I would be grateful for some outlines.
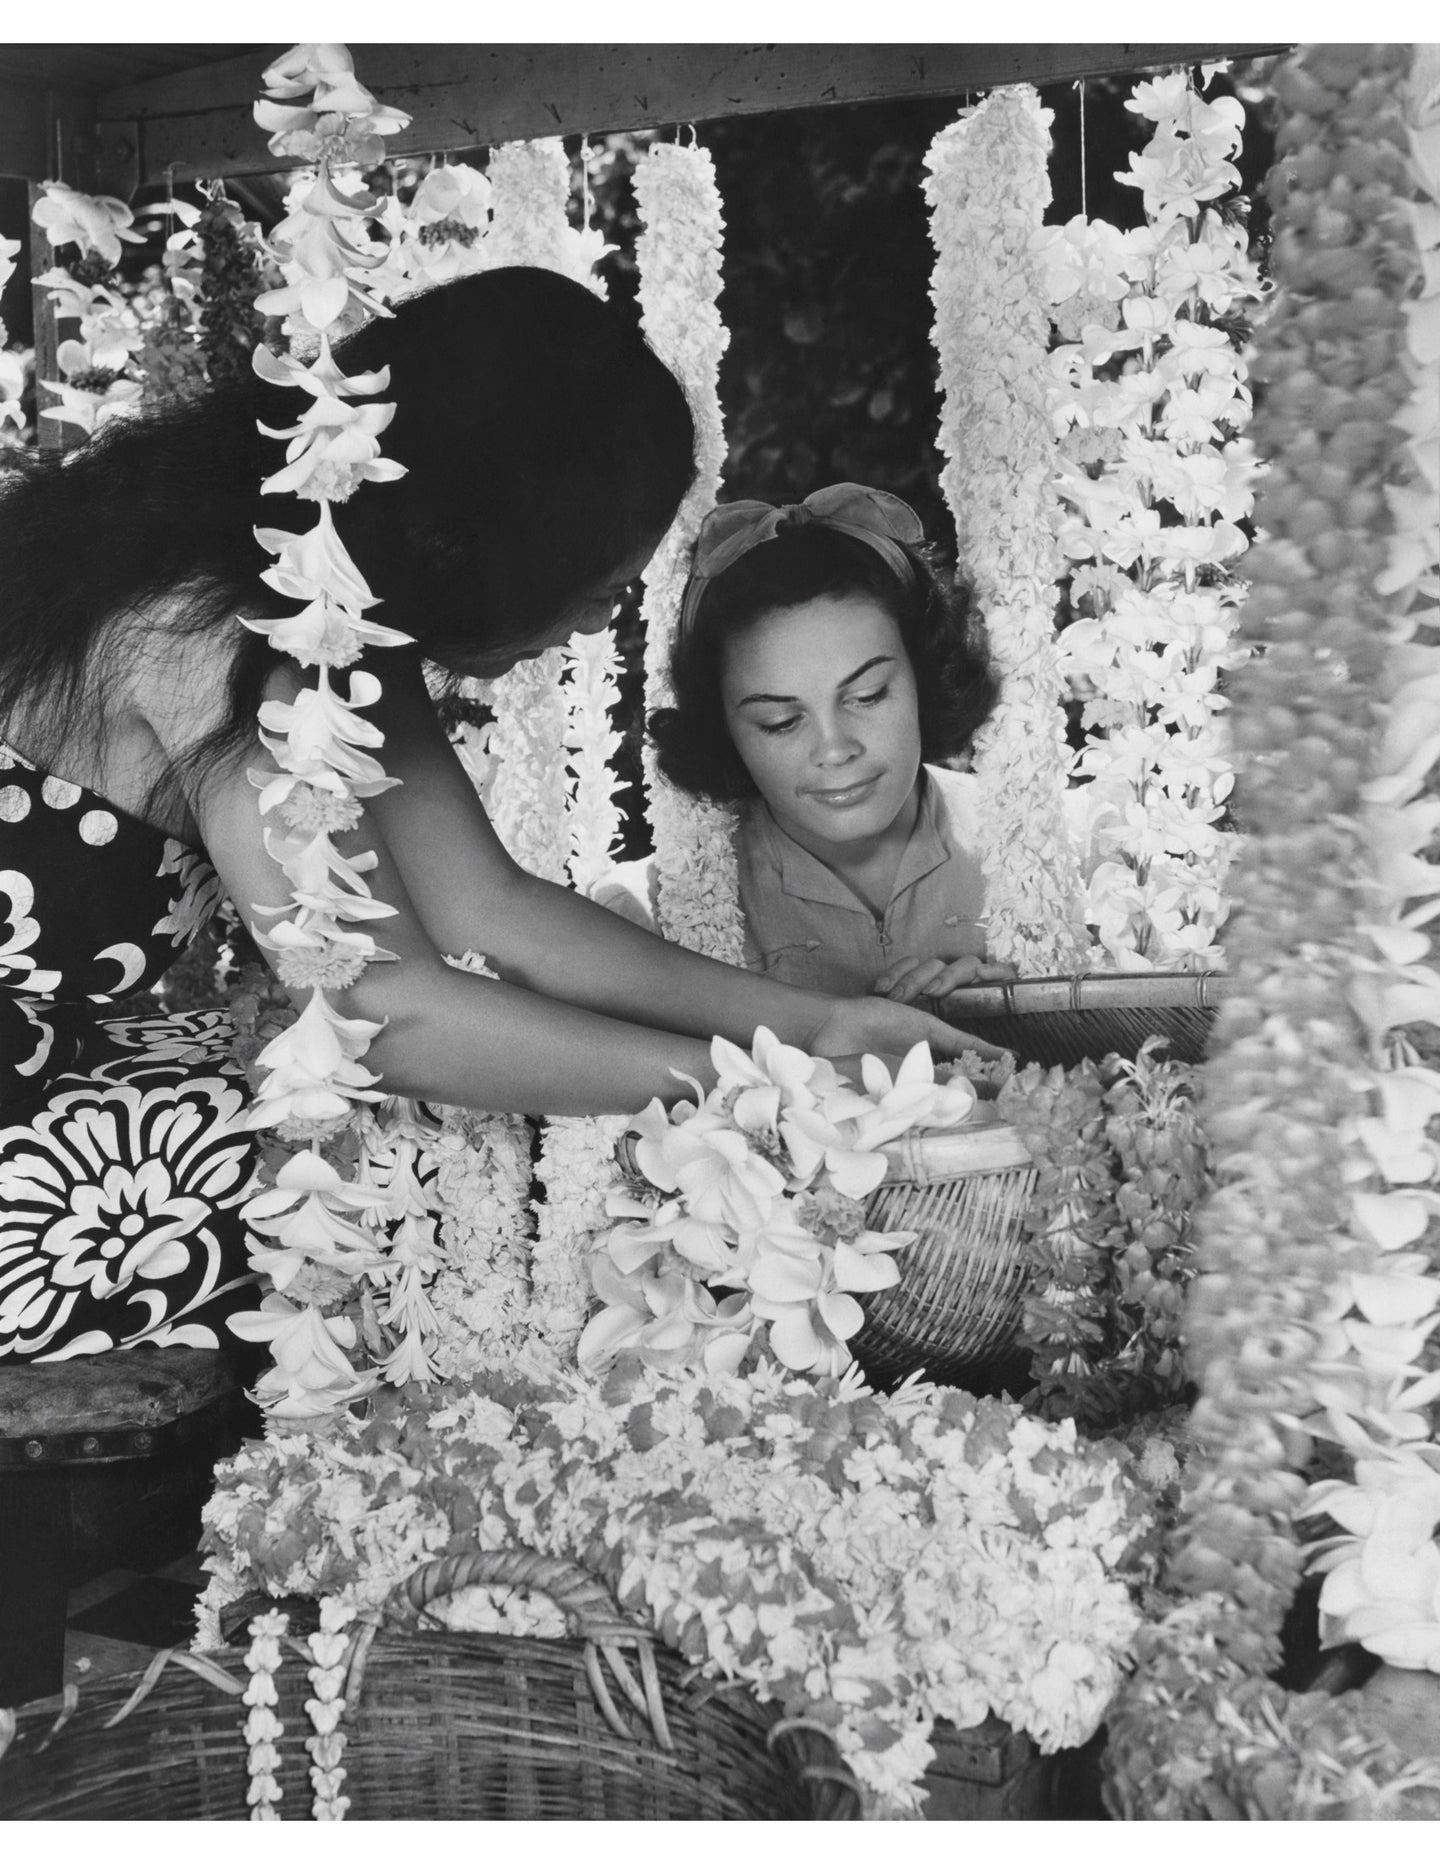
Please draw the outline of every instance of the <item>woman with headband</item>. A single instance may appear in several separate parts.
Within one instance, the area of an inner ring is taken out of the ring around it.
[[[702,526],[670,666],[676,701],[649,720],[661,770],[682,789],[717,800],[741,802],[737,857],[748,966],[777,981],[842,993],[872,990],[906,1002],[1014,971],[985,961],[984,882],[976,856],[975,779],[944,766],[965,751],[994,704],[997,690],[965,589],[935,573],[916,513],[894,495],[841,483],[784,508],[746,500],[715,509]]]

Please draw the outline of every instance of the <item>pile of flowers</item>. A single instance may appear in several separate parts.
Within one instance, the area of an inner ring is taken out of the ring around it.
[[[915,1046],[893,1077],[876,1056],[863,1059],[863,1093],[841,1077],[831,1063],[786,1046],[762,1027],[750,1055],[718,1036],[711,1045],[717,1085],[667,1110],[658,1099],[630,1124],[633,1177],[605,1198],[612,1225],[596,1237],[590,1272],[602,1306],[579,1339],[580,1364],[594,1370],[628,1350],[653,1367],[702,1366],[712,1372],[735,1372],[757,1338],[788,1368],[823,1375],[840,1373],[852,1360],[847,1342],[862,1326],[865,1314],[855,1295],[892,1286],[901,1275],[892,1253],[914,1239],[914,1232],[875,1232],[866,1227],[865,1200],[886,1176],[885,1144],[907,1132],[953,1128],[976,1112],[977,1092],[963,1075],[937,1082],[927,1045]]]
[[[1060,671],[1084,702],[1082,721],[1091,738],[1073,762],[1083,788],[1086,912],[1100,963],[1123,970],[1215,967],[1223,958],[1215,938],[1227,912],[1222,889],[1235,839],[1223,822],[1235,774],[1222,724],[1221,677],[1238,664],[1237,607],[1244,593],[1233,566],[1246,547],[1240,524],[1251,512],[1252,455],[1244,435],[1251,404],[1241,346],[1258,292],[1244,227],[1234,217],[1243,108],[1232,96],[1206,102],[1183,71],[1139,84],[1125,107],[1155,124],[1154,133],[1120,180],[1143,191],[1146,224],[1130,232],[1080,218],[1034,235],[1031,244],[1058,338],[1045,363],[1050,417],[1060,447],[1053,467],[1058,540],[1073,569],[1068,592],[1075,619],[1059,636]]]
[[[1078,1441],[1072,1424],[1046,1425],[1007,1403],[913,1385],[881,1398],[851,1378],[810,1382],[769,1365],[742,1379],[690,1370],[663,1374],[628,1360],[597,1386],[572,1373],[545,1380],[488,1374],[397,1400],[383,1395],[370,1422],[343,1419],[336,1433],[251,1444],[221,1470],[204,1529],[212,1580],[201,1604],[202,1643],[218,1639],[218,1608],[249,1590],[328,1597],[368,1610],[382,1605],[414,1568],[443,1553],[518,1545],[573,1559],[610,1584],[623,1608],[711,1675],[744,1680],[764,1699],[829,1726],[877,1810],[892,1815],[918,1809],[936,1718],[969,1728],[995,1712],[1050,1752],[1085,1741],[1104,1715],[1140,1620],[1129,1590],[1148,1574],[1147,1502],[1121,1449]],[[550,1631],[554,1609],[479,1602],[451,1620],[477,1627]]]

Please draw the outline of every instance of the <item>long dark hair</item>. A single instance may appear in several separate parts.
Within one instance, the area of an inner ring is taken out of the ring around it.
[[[677,635],[669,664],[675,704],[652,712],[647,725],[661,771],[681,789],[719,801],[741,800],[759,793],[732,741],[725,718],[721,690],[725,642],[767,614],[828,597],[866,596],[894,618],[916,677],[922,758],[937,763],[964,751],[997,702],[999,687],[991,669],[982,625],[972,606],[968,586],[940,572],[926,548],[903,546],[913,574],[904,580],[863,542],[815,523],[786,527],[745,554],[705,588],[690,627]]]
[[[693,477],[694,429],[682,389],[645,343],[632,314],[552,271],[515,266],[454,281],[399,305],[393,318],[377,319],[336,348],[337,361],[349,375],[389,366],[390,383],[378,398],[398,405],[381,450],[409,468],[401,480],[361,487],[334,512],[338,534],[383,607],[372,613],[416,637],[422,649],[511,647],[537,637],[566,606],[667,525]],[[119,649],[107,623],[165,606],[178,633],[226,629],[231,664],[226,717],[185,759],[196,770],[253,739],[255,714],[277,655],[264,637],[233,628],[232,616],[287,612],[258,578],[269,562],[252,529],[309,530],[315,506],[258,491],[261,478],[282,466],[281,449],[256,426],[290,427],[304,405],[296,394],[255,379],[113,422],[69,456],[20,459],[0,484],[0,733],[17,708],[31,707],[30,752],[51,755],[82,720],[103,730],[102,694]]]

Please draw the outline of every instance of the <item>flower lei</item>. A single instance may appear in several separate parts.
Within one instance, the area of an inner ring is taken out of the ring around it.
[[[362,926],[393,911],[372,897],[364,877],[375,857],[343,857],[331,836],[358,823],[362,801],[391,783],[373,755],[382,734],[360,714],[380,696],[379,680],[363,670],[352,673],[347,696],[331,678],[369,646],[396,645],[409,638],[364,617],[375,600],[339,540],[330,509],[364,479],[391,480],[404,470],[381,456],[379,438],[394,411],[382,403],[350,404],[384,390],[388,370],[347,379],[331,358],[328,332],[357,307],[380,308],[355,282],[377,258],[362,231],[374,198],[338,186],[341,164],[373,163],[408,117],[382,109],[357,80],[344,47],[300,45],[264,74],[272,95],[255,106],[274,153],[319,161],[315,175],[291,194],[290,211],[271,236],[285,282],[256,299],[259,312],[285,316],[287,329],[319,340],[311,363],[258,351],[254,365],[265,380],[310,394],[313,408],[276,437],[288,440],[287,463],[261,489],[295,494],[319,505],[317,523],[307,534],[261,530],[258,541],[277,559],[262,580],[305,607],[293,615],[244,623],[317,672],[316,686],[260,708],[261,738],[280,772],[252,771],[262,815],[280,817],[265,843],[293,887],[293,907],[256,935],[288,988],[311,993],[304,1009],[256,1058],[264,1073],[249,1116],[251,1125],[302,1145],[246,1209],[247,1226],[276,1245],[256,1249],[253,1260],[277,1282],[256,1313],[229,1322],[240,1337],[269,1342],[276,1364],[260,1378],[256,1396],[271,1418],[290,1422],[331,1412],[372,1388],[378,1373],[356,1371],[347,1355],[357,1343],[355,1320],[310,1298],[297,1307],[280,1290],[300,1277],[310,1263],[342,1286],[363,1276],[391,1290],[383,1318],[398,1330],[384,1368],[395,1379],[423,1373],[425,1308],[419,1292],[426,1243],[413,1218],[416,1133],[397,1129],[382,1160],[348,1181],[320,1149],[381,1095],[361,1058],[380,1025],[338,1015],[324,993],[353,984],[367,963],[387,956]],[[396,1221],[394,1254],[386,1257],[383,1223]]]
[[[1054,425],[1064,459],[1055,482],[1063,508],[1058,541],[1076,568],[1070,587],[1077,618],[1060,636],[1060,669],[1085,700],[1083,723],[1094,735],[1074,760],[1086,814],[1087,918],[1107,962],[1123,970],[1215,967],[1222,958],[1215,936],[1226,914],[1222,888],[1235,838],[1221,826],[1234,774],[1220,719],[1219,676],[1239,664],[1234,635],[1243,588],[1230,566],[1246,545],[1237,524],[1252,508],[1250,452],[1241,436],[1250,413],[1240,314],[1258,296],[1243,229],[1226,223],[1220,205],[1237,187],[1243,108],[1233,97],[1206,103],[1181,71],[1139,85],[1125,107],[1157,125],[1148,145],[1119,180],[1142,189],[1148,224],[1130,234],[1081,219],[1047,230],[1034,242],[1062,340],[1047,359]]]
[[[21,356],[7,350],[8,334],[3,318],[0,318],[0,436],[9,423],[19,430],[24,430],[24,417],[21,402],[25,379],[24,365]],[[14,272],[16,257],[21,249],[21,242],[0,237],[0,297]]]
[[[364,1424],[346,1417],[335,1435],[255,1442],[224,1466],[206,1512],[207,1612],[256,1584],[275,1594],[335,1595],[350,1605],[378,1602],[433,1553],[519,1544],[575,1559],[612,1585],[624,1608],[711,1675],[742,1680],[790,1713],[825,1722],[882,1813],[915,1811],[936,1717],[972,1727],[993,1710],[1050,1751],[1086,1740],[1104,1713],[1139,1621],[1123,1576],[1142,1578],[1146,1508],[1123,1451],[1077,1440],[1073,1424],[1045,1425],[1006,1402],[913,1385],[885,1398],[852,1381],[795,1379],[771,1365],[742,1378],[642,1370],[632,1363],[597,1386],[570,1372],[542,1380],[481,1374],[471,1385],[434,1388]]]
[[[138,321],[120,293],[104,282],[119,261],[123,242],[140,241],[129,206],[111,197],[85,195],[60,182],[44,182],[32,218],[44,231],[53,251],[72,244],[79,249],[79,262],[69,267],[54,264],[33,281],[46,289],[57,319],[79,319],[80,335],[60,343],[55,357],[64,380],[40,384],[60,397],[60,405],[41,409],[39,418],[80,427],[87,434],[139,404],[144,384],[130,371],[132,355],[145,343]]]
[[[643,326],[654,350],[685,388],[696,427],[697,477],[647,571],[644,607],[647,711],[671,703],[668,662],[691,555],[701,520],[716,501],[725,452],[717,368],[729,338],[716,308],[720,288],[721,204],[710,156],[698,146],[655,143],[635,171],[636,195],[643,226],[636,244]],[[688,796],[662,777],[648,748],[645,757],[648,814],[655,841],[660,927],[668,938],[722,961],[741,963],[744,938],[731,810]]]
[[[862,1326],[865,1314],[854,1294],[892,1287],[901,1277],[890,1252],[914,1240],[914,1232],[878,1232],[867,1229],[864,1201],[886,1175],[882,1145],[908,1131],[955,1127],[975,1112],[976,1091],[962,1075],[937,1084],[928,1048],[917,1044],[893,1078],[876,1056],[864,1058],[864,1093],[857,1092],[825,1061],[809,1057],[760,1029],[750,1055],[718,1036],[711,1043],[717,1086],[667,1111],[658,1098],[630,1124],[636,1138],[632,1181],[611,1191],[604,1207],[614,1226],[595,1236],[590,1274],[603,1305],[586,1326],[578,1346],[580,1366],[596,1371],[627,1350],[654,1367],[690,1366],[733,1374],[758,1336],[786,1367],[836,1376],[852,1362],[847,1342]]]
[[[252,1677],[241,1698],[249,1710],[244,1729],[247,1746],[247,1769],[250,1776],[247,1798],[253,1822],[277,1821],[280,1816],[274,1808],[284,1793],[274,1775],[279,1762],[278,1744],[284,1729],[276,1714],[278,1695],[274,1679],[281,1663],[280,1640],[288,1630],[288,1615],[274,1610],[252,1620],[250,1642],[243,1660]]]
[[[990,955],[1032,974],[1077,971],[1083,963],[1079,870],[1064,817],[1066,751],[1053,630],[1056,566],[1048,479],[1053,452],[1042,383],[1047,329],[1028,243],[1049,198],[1047,171],[1050,117],[1028,85],[998,89],[939,135],[928,152],[925,188],[937,258],[931,286],[943,401],[939,442],[947,461],[941,482],[956,523],[960,558],[973,578],[1002,684],[1001,704],[976,739],[976,774],[981,786]]]
[[[1275,74],[1282,166],[1274,175],[1276,297],[1258,333],[1254,374],[1268,385],[1255,440],[1269,467],[1257,504],[1266,539],[1250,555],[1253,588],[1241,625],[1266,651],[1240,667],[1233,686],[1235,744],[1251,756],[1244,779],[1248,844],[1236,871],[1233,949],[1242,996],[1224,1007],[1205,1072],[1205,1115],[1220,1189],[1198,1212],[1201,1266],[1185,1320],[1200,1397],[1191,1425],[1203,1451],[1172,1556],[1168,1583],[1193,1594],[1142,1635],[1136,1679],[1110,1712],[1112,1789],[1119,1809],[1154,1816],[1303,1816],[1307,1805],[1434,1816],[1435,1769],[1408,1768],[1359,1698],[1341,1699],[1322,1714],[1268,1682],[1301,1562],[1294,1524],[1316,1427],[1360,1456],[1355,1485],[1321,1486],[1310,1498],[1362,1542],[1373,1526],[1377,1582],[1430,1533],[1413,1522],[1397,1549],[1383,1497],[1410,1484],[1412,1514],[1434,1476],[1387,1440],[1432,1430],[1425,1383],[1412,1369],[1435,1308],[1429,1252],[1406,1249],[1428,1235],[1437,1155],[1425,1129],[1439,1102],[1434,1076],[1393,1039],[1388,1068],[1368,1068],[1364,1036],[1433,1017],[1433,979],[1410,933],[1435,883],[1409,852],[1433,827],[1433,807],[1408,814],[1433,756],[1433,700],[1418,686],[1391,713],[1377,771],[1370,764],[1374,703],[1418,649],[1405,637],[1433,611],[1433,502],[1411,494],[1434,475],[1432,382],[1414,364],[1433,350],[1434,303],[1414,296],[1421,272],[1413,228],[1434,223],[1408,206],[1417,184],[1406,154],[1417,145],[1433,178],[1433,114],[1407,139],[1403,110],[1409,46],[1306,47]],[[1330,1602],[1363,1635],[1365,1606],[1342,1544]],[[1425,1638],[1397,1650],[1425,1661]],[[1434,112],[1433,91],[1410,101]]]

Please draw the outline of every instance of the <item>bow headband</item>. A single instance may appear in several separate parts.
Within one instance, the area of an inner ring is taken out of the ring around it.
[[[799,504],[773,506],[757,500],[742,500],[714,508],[703,520],[696,543],[692,570],[684,592],[679,627],[682,632],[691,626],[707,585],[756,547],[777,537],[783,529],[811,524],[852,537],[874,550],[903,584],[913,581],[914,565],[902,546],[923,544],[925,535],[919,519],[909,505],[894,495],[851,482],[842,482],[813,492]]]

